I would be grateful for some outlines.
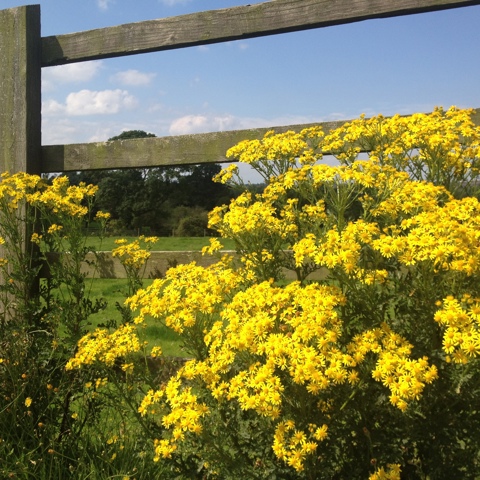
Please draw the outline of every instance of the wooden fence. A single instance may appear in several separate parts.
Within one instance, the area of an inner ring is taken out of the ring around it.
[[[478,5],[479,0],[273,0],[268,2],[147,21],[70,34],[41,37],[40,5],[33,5],[0,10],[0,171],[18,172],[23,171],[33,174],[114,168],[145,168],[157,166],[195,164],[210,162],[226,162],[225,152],[240,140],[261,138],[266,131],[272,128],[277,131],[299,130],[308,125],[274,126],[267,128],[109,142],[41,146],[41,68],[91,60],[196,46],[343,24],[378,18],[383,18]],[[107,257],[103,277],[122,275],[117,266]],[[344,121],[320,123],[326,132],[344,123]],[[167,264],[175,259],[155,255],[153,263]],[[477,110],[475,121],[480,125],[480,110]],[[197,254],[186,254],[186,259],[196,259]]]

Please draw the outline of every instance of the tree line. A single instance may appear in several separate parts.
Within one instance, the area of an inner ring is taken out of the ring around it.
[[[202,236],[215,233],[208,230],[208,212],[216,206],[227,203],[237,194],[231,186],[213,182],[212,178],[223,168],[218,164],[201,164],[170,167],[158,167],[145,169],[101,170],[74,172],[68,173],[71,184],[75,185],[81,182],[98,185],[99,189],[96,196],[96,209],[111,213],[110,227],[113,234],[141,233],[162,236]],[[108,141],[155,137],[155,135],[141,130],[130,130],[108,139]]]

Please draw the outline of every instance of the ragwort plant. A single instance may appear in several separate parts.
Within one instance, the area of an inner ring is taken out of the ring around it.
[[[2,277],[0,379],[1,425],[2,475],[15,477],[52,472],[53,452],[68,451],[67,445],[79,430],[73,421],[71,404],[74,398],[74,392],[84,388],[79,375],[65,376],[64,365],[75,349],[77,342],[85,332],[88,315],[96,307],[86,303],[84,278],[79,272],[81,255],[83,251],[78,234],[88,208],[82,204],[94,195],[95,188],[88,186],[71,187],[66,178],[57,178],[50,185],[38,176],[21,173],[10,175],[4,172],[0,186],[0,234],[3,242],[1,269]],[[65,268],[52,261],[64,241],[68,243],[69,254]],[[37,279],[43,259],[50,268],[51,275],[48,281],[39,285]]]
[[[145,273],[148,259],[150,258],[151,245],[157,241],[159,237],[146,237],[142,235],[130,242],[123,238],[115,240],[117,247],[112,250],[112,257],[118,258],[125,271],[127,279],[127,290],[124,296],[129,297],[136,293],[143,285],[143,280]],[[121,315],[123,322],[128,322],[132,320],[132,312],[127,306],[117,303],[116,306]]]
[[[90,221],[96,186],[82,184],[72,187],[65,176],[48,181],[36,175],[3,173],[0,185],[0,232],[2,252],[0,263],[0,306],[0,477],[5,478],[93,478],[104,479],[113,474],[138,474],[148,457],[142,441],[131,442],[138,432],[137,426],[133,436],[117,442],[119,431],[133,433],[130,410],[113,389],[108,389],[105,371],[96,367],[66,372],[66,364],[78,349],[77,344],[90,328],[89,316],[104,308],[105,300],[91,298],[89,291],[91,279],[86,278],[85,268],[96,269],[96,254],[88,245],[88,239],[84,232]],[[95,220],[104,226],[109,215],[99,212]],[[150,474],[159,469],[152,468],[153,462],[148,462]]]
[[[262,193],[245,192],[226,206],[212,210],[209,226],[236,243],[241,262],[226,257],[210,267],[181,264],[127,300],[137,315],[133,322],[141,326],[147,315],[179,332],[192,359],[167,381],[153,387],[142,398],[138,410],[142,417],[160,425],[154,445],[155,460],[166,463],[183,478],[216,478],[403,479],[475,478],[479,470],[480,318],[480,205],[476,197],[480,151],[480,129],[473,124],[470,111],[453,108],[428,114],[355,120],[325,135],[319,128],[276,135],[270,131],[263,140],[245,141],[230,149],[227,156],[252,165],[269,182]],[[99,342],[82,343],[71,363],[75,369],[94,362],[112,362],[113,346],[102,350]],[[130,346],[136,335],[132,324],[118,332],[120,345]],[[336,155],[341,165],[334,167],[318,163],[324,151]],[[236,166],[229,166],[216,180],[236,182]],[[288,283],[282,278],[286,270],[295,272],[297,280]],[[212,254],[222,247],[216,239],[204,252]],[[368,160],[358,159],[361,151],[370,151]]]

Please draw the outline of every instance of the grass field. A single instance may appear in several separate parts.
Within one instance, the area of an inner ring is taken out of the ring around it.
[[[106,325],[113,320],[120,324],[121,320],[121,315],[116,305],[123,305],[126,298],[127,284],[127,279],[88,279],[87,283],[89,290],[90,298],[103,298],[107,300],[108,304],[106,309],[90,317],[92,331],[95,327]],[[138,330],[142,341],[148,341],[150,347],[156,344],[161,345],[163,353],[168,356],[186,356],[185,352],[181,349],[181,339],[174,331],[162,325],[159,321],[152,318],[147,318],[145,325],[139,326]],[[147,278],[144,282],[144,287],[148,286],[153,280]]]
[[[127,284],[127,279],[96,279],[87,279],[90,299],[101,298],[107,299],[108,305],[106,309],[90,317],[92,331],[96,327],[109,324],[113,320],[120,324],[121,316],[116,305],[123,305],[126,298]],[[181,346],[181,339],[176,333],[164,326],[157,320],[151,318],[146,321],[145,325],[139,328],[142,339],[147,341],[151,345],[160,344],[165,355],[182,357],[186,355]],[[158,241],[152,245],[152,251],[200,251],[204,246],[209,245],[209,237],[159,237]],[[117,246],[115,240],[123,238],[130,242],[134,241],[137,237],[105,237],[101,242],[97,237],[92,237],[87,243],[99,251],[110,251]],[[228,239],[221,240],[227,250],[234,249],[234,242]],[[144,287],[148,286],[154,280],[144,279]]]

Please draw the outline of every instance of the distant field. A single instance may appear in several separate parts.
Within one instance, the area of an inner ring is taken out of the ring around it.
[[[152,246],[152,250],[157,251],[200,251],[205,246],[209,245],[210,237],[159,237],[158,241]],[[117,246],[114,241],[123,238],[129,241],[133,241],[139,237],[116,237],[105,237],[101,242],[97,237],[92,237],[87,243],[99,251],[110,251]],[[234,242],[229,239],[220,239],[221,243],[224,245],[226,250],[230,250],[234,249]]]

